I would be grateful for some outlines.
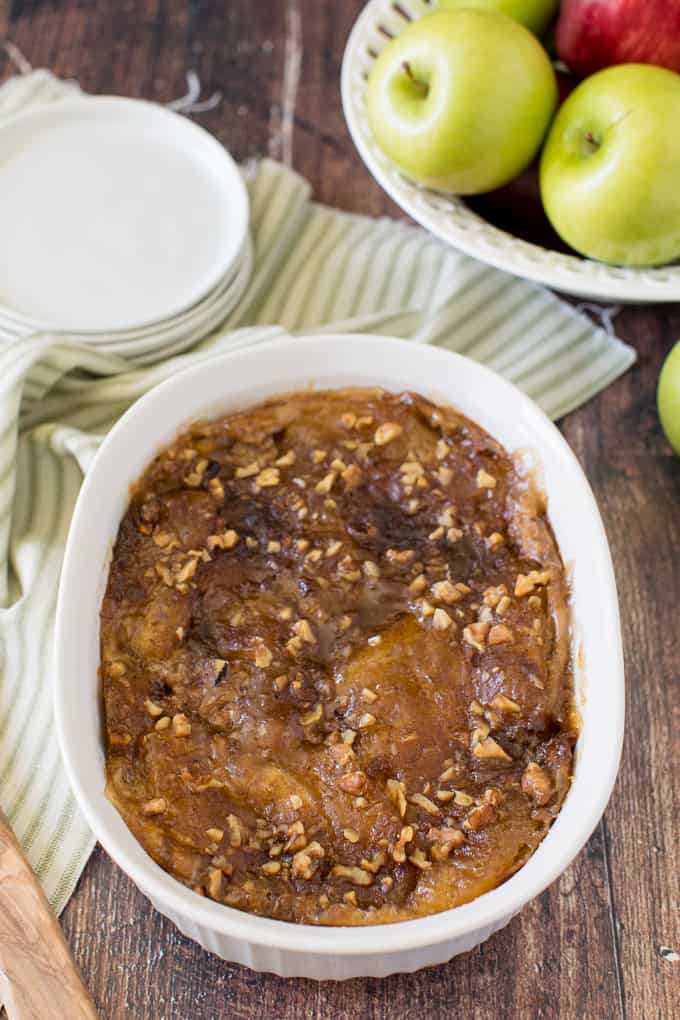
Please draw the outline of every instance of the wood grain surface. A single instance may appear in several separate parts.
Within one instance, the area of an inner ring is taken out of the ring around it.
[[[680,334],[680,304],[624,308],[614,321],[619,335],[637,347],[640,362],[624,378],[563,422],[563,430],[594,487],[611,543],[619,586],[627,668],[628,714],[623,766],[610,806],[588,845],[564,876],[486,944],[440,968],[406,976],[335,984],[283,980],[226,964],[189,942],[158,914],[101,850],[96,851],[63,918],[66,934],[103,1017],[109,1020],[255,1020],[392,1020],[448,1018],[547,1020],[672,1020],[680,1015],[680,965],[670,950],[680,952],[678,792],[680,785],[680,657],[677,620],[680,601],[680,464],[663,439],[655,411],[655,389],[662,358]],[[31,63],[80,80],[85,89],[168,101],[184,93],[186,70],[199,73],[205,97],[221,89],[222,103],[195,118],[223,141],[240,160],[267,154],[288,160],[311,181],[318,200],[360,213],[400,215],[362,167],[343,122],[338,85],[342,50],[362,0],[130,0],[114,3],[103,0],[0,0],[0,36],[16,44]],[[0,77],[12,74],[11,61],[1,59]]]
[[[97,1020],[92,1001],[83,984],[64,936],[41,887],[30,867],[3,813],[0,810],[0,997],[5,1003],[11,1020],[91,1020]]]

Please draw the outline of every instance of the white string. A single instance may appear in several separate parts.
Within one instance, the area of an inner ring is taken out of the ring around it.
[[[178,113],[187,114],[205,112],[216,108],[221,102],[223,97],[221,91],[215,91],[207,100],[199,101],[202,86],[198,75],[195,71],[191,70],[186,73],[187,87],[187,93],[183,96],[166,104],[168,108]]]
[[[286,8],[286,30],[283,77],[281,93],[281,104],[272,104],[270,112],[270,136],[268,149],[270,157],[281,161],[287,166],[292,167],[293,161],[294,118],[300,77],[302,58],[302,23],[297,0],[288,0]]]
[[[614,318],[620,313],[621,309],[620,305],[608,306],[602,306],[594,303],[586,302],[582,302],[575,306],[577,311],[586,313],[599,325],[604,329],[608,336],[615,337],[615,331],[613,323]]]
[[[33,70],[32,66],[18,47],[12,42],[5,40],[2,44],[2,48],[20,73],[21,74],[28,74]]]

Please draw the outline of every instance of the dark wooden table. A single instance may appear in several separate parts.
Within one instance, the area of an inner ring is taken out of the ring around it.
[[[662,359],[680,332],[680,304],[626,308],[616,318],[616,330],[640,352],[637,366],[603,394],[563,422],[564,432],[594,487],[611,542],[619,585],[628,679],[628,720],[623,765],[609,809],[584,851],[561,879],[483,946],[437,969],[383,980],[356,980],[340,985],[258,975],[207,954],[164,921],[100,849],[96,850],[63,917],[64,928],[103,1017],[109,1020],[246,1020],[464,1018],[671,1020],[680,1016],[680,965],[666,950],[680,951],[680,910],[677,789],[680,784],[680,663],[678,611],[680,604],[680,465],[661,435],[655,408],[655,388]],[[399,215],[360,163],[343,122],[338,85],[342,50],[362,0],[117,0],[0,0],[0,37],[16,43],[30,63],[79,80],[86,90],[167,101],[185,93],[185,71],[197,70],[206,96],[219,88],[225,96],[220,106],[196,118],[242,159],[268,154],[288,160],[310,179],[318,200],[357,212]],[[13,73],[9,60],[0,59],[0,78]],[[297,89],[297,38],[303,43]]]

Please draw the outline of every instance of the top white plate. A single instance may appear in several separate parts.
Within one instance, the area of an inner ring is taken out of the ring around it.
[[[410,22],[433,10],[428,0],[370,0],[356,22],[347,44],[342,65],[342,103],[348,127],[359,152],[370,172],[396,203],[415,220],[434,234],[464,252],[498,268],[568,293],[592,299],[622,302],[680,301],[680,265],[651,269],[639,269],[611,266],[546,249],[522,240],[493,226],[469,209],[462,198],[430,191],[404,178],[377,146],[370,131],[365,112],[365,81],[374,61],[392,36],[397,36]]]
[[[16,117],[0,125],[0,222],[5,243],[0,248],[0,305],[40,328],[93,332],[133,329],[176,315],[196,302],[218,283],[240,254],[248,226],[248,197],[239,170],[225,149],[201,127],[153,103],[113,97],[88,97],[59,102]]]

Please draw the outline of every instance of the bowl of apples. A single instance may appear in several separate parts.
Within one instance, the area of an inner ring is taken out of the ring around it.
[[[680,72],[680,0],[536,0],[369,0],[351,32],[342,62],[342,100],[348,127],[364,163],[382,187],[405,212],[436,236],[483,262],[561,291],[589,299],[623,302],[680,301]]]

